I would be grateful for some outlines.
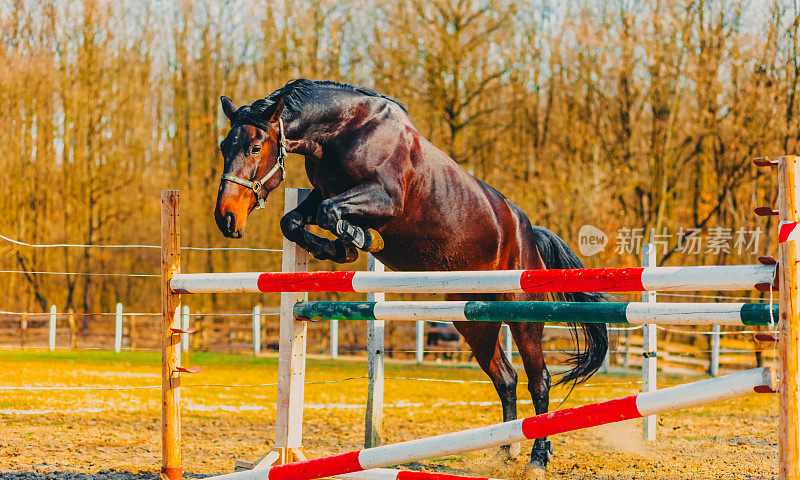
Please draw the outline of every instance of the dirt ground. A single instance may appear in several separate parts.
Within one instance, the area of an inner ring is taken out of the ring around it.
[[[158,353],[3,351],[0,360],[0,478],[16,480],[47,479],[69,480],[88,479],[141,480],[153,478],[160,468],[160,368]],[[744,398],[658,417],[658,440],[652,445],[640,441],[641,419],[552,436],[555,453],[546,477],[552,479],[763,479],[776,477],[776,429],[777,407],[775,395],[755,394]],[[255,460],[269,449],[274,433],[277,360],[273,357],[202,354],[192,354],[190,362],[204,368],[201,373],[183,378],[183,466],[188,478],[231,472],[235,459]],[[499,403],[491,385],[481,383],[424,382],[399,378],[430,378],[456,380],[486,380],[478,368],[464,366],[392,364],[387,364],[384,429],[386,444],[496,423],[500,418]],[[364,360],[338,360],[310,360],[307,373],[304,445],[310,455],[317,456],[356,450],[362,446],[366,391]],[[510,479],[521,478],[531,444],[527,441],[517,461],[500,461],[493,449],[406,466],[413,469]],[[584,386],[578,387],[561,406],[567,389],[558,387],[551,392],[551,410],[634,394],[639,388],[637,375],[596,375]],[[534,415],[525,384],[519,386],[519,416]],[[660,376],[660,386],[698,380]]]

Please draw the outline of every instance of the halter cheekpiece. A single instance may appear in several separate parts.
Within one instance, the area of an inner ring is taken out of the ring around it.
[[[243,186],[252,190],[256,196],[258,203],[257,208],[264,208],[266,203],[266,198],[261,196],[261,192],[264,191],[263,186],[272,176],[280,170],[281,174],[281,182],[285,177],[284,159],[287,154],[285,133],[282,119],[278,119],[279,132],[278,147],[279,149],[276,164],[261,178],[257,180],[247,180],[228,173],[223,174],[221,178],[224,181],[229,181]],[[264,129],[262,125],[254,125],[260,128]]]

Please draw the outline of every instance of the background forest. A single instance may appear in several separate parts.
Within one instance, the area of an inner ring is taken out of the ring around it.
[[[32,244],[159,245],[159,191],[181,189],[184,246],[281,248],[278,218],[283,208],[283,187],[308,187],[300,157],[289,157],[287,181],[271,195],[268,209],[252,214],[244,240],[225,240],[215,226],[212,213],[222,165],[218,145],[228,126],[217,99],[226,94],[238,104],[250,103],[295,78],[331,79],[370,87],[404,101],[420,131],[480,179],[494,185],[528,213],[533,223],[551,228],[577,250],[579,229],[587,223],[607,233],[610,243],[602,253],[584,258],[589,266],[639,265],[637,243],[619,244],[623,239],[656,239],[662,264],[754,263],[755,255],[775,254],[774,225],[753,215],[752,207],[772,204],[777,193],[773,173],[753,168],[751,158],[800,152],[800,59],[797,52],[800,11],[796,0],[731,1],[591,0],[576,1],[452,0],[354,0],[190,1],[0,0],[0,208],[0,235]],[[2,310],[44,311],[52,304],[79,312],[110,312],[118,300],[139,311],[159,311],[159,279],[126,274],[159,274],[159,250],[145,248],[31,247],[0,240],[0,270],[27,273],[0,273],[6,288]],[[280,254],[271,251],[185,251],[184,272],[280,270]],[[277,296],[192,297],[193,309],[247,309],[259,300],[277,303]],[[36,272],[120,273],[124,276],[56,275]],[[705,243],[687,249],[686,231]],[[740,234],[763,231],[758,244]],[[318,263],[312,269],[332,269],[338,266]],[[356,265],[339,268],[365,268],[363,256]]]

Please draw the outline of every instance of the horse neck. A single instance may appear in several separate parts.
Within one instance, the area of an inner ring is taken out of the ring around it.
[[[343,131],[342,126],[347,124],[352,114],[345,113],[353,104],[339,101],[325,102],[318,101],[311,104],[304,105],[295,112],[285,112],[282,117],[286,127],[286,136],[290,139],[311,141],[323,146],[331,142]]]

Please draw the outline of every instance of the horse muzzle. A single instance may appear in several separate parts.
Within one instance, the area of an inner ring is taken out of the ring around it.
[[[242,237],[242,229],[237,226],[237,219],[235,214],[229,211],[224,214],[222,214],[215,212],[215,218],[218,228],[225,237],[230,238],[235,238],[237,239]]]
[[[240,186],[229,182],[222,182],[214,211],[214,215],[216,223],[220,231],[225,237],[237,239],[242,237],[247,219],[250,212],[255,205],[255,200],[251,191]]]

